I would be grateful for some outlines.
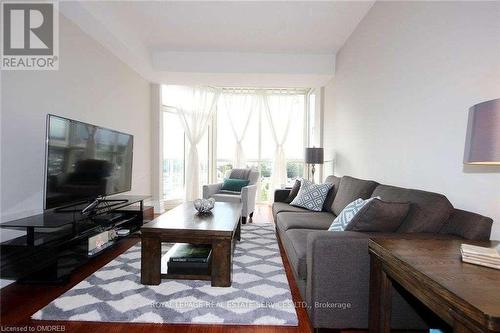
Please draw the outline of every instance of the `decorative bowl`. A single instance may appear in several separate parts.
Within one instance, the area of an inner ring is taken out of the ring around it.
[[[204,214],[209,213],[213,208],[215,203],[215,199],[211,198],[207,199],[197,199],[193,202],[194,208],[199,212],[197,213]]]

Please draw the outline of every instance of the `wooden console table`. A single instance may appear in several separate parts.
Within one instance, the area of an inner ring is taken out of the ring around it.
[[[371,256],[370,303],[369,324],[370,332],[390,332],[391,312],[391,287],[393,282],[400,285],[419,300],[452,327],[455,332],[500,332],[500,270],[465,263],[461,262],[460,244],[465,243],[490,247],[498,245],[500,242],[490,241],[479,242],[460,240],[415,240],[393,239],[374,239],[369,241],[369,251]]]

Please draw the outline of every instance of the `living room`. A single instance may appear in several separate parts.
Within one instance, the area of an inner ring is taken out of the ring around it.
[[[498,242],[500,238],[500,2],[344,1],[49,1],[41,3],[2,2],[1,136],[1,298],[0,319],[2,331],[187,331],[295,332],[357,330],[500,330]],[[188,249],[206,249],[206,258],[188,267],[184,256],[176,261],[174,243],[192,244]],[[484,260],[470,244],[493,250]]]

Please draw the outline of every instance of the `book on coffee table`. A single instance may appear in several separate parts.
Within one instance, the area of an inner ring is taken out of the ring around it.
[[[483,266],[498,269],[500,269],[500,250],[497,246],[492,248],[476,246],[468,244],[461,244],[461,252],[463,261],[469,263]]]
[[[209,272],[210,262],[205,263],[189,262],[169,262],[167,268],[167,274],[184,275],[207,275]]]
[[[169,258],[167,266],[167,274],[186,275],[208,275],[211,256],[211,245],[197,245],[182,243],[177,243],[169,250],[167,254]]]
[[[211,253],[211,245],[198,245],[183,243],[176,243],[169,251],[169,262],[180,262],[203,263],[208,263]]]

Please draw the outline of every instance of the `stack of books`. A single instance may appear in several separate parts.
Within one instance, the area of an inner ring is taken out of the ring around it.
[[[197,245],[182,243],[177,243],[169,250],[168,254],[169,258],[168,263],[168,274],[193,275],[205,275],[209,273],[209,268],[211,257],[211,245]]]
[[[461,248],[462,260],[465,262],[497,269],[500,269],[500,250],[499,246],[493,248],[483,247],[466,244],[461,244]]]

